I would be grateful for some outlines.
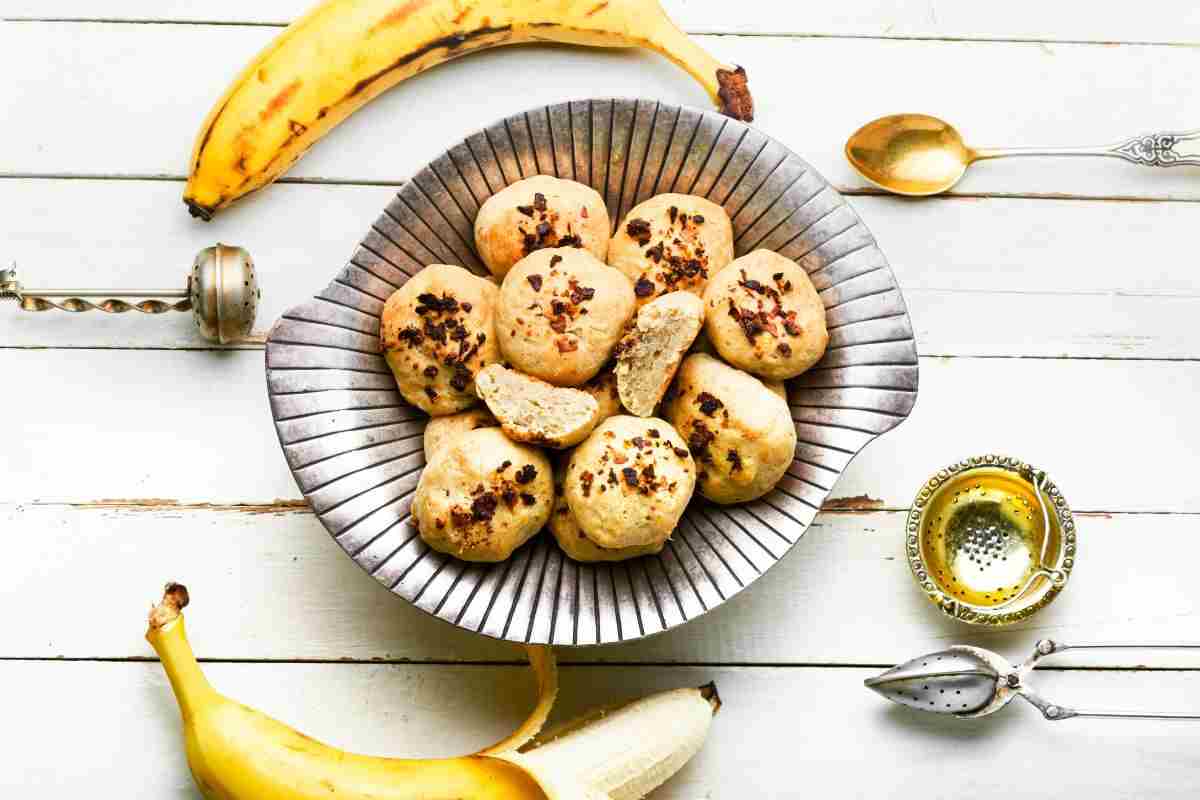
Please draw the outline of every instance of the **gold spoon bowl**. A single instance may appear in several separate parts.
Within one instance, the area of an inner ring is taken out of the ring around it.
[[[852,166],[868,181],[886,191],[906,196],[926,196],[941,193],[953,187],[964,175],[968,166],[979,160],[1019,156],[1073,156],[1118,158],[1145,166],[1200,166],[1200,130],[1144,134],[1113,144],[1095,147],[1013,148],[973,148],[966,145],[957,130],[946,121],[924,114],[895,114],[869,122],[853,134],[846,143],[845,154]]]

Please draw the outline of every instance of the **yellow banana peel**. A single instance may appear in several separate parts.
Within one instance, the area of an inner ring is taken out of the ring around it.
[[[400,759],[357,755],[320,743],[269,717],[219,694],[206,679],[187,640],[181,610],[189,602],[186,587],[168,583],[162,600],[150,613],[147,638],[160,658],[181,711],[188,763],[197,786],[207,800],[532,800],[619,800],[641,797],[664,781],[700,749],[719,702],[713,686],[659,693],[615,710],[599,712],[529,746],[546,720],[557,694],[557,670],[552,648],[536,646],[527,649],[537,679],[539,699],[530,715],[513,734],[473,755],[443,759]]]
[[[193,215],[206,219],[246,194],[274,181],[331,129],[376,96],[409,77],[452,58],[495,46],[540,41],[603,47],[644,47],[661,53],[701,83],[722,112],[745,121],[753,120],[753,105],[743,69],[718,62],[671,22],[657,0],[325,0],[288,27],[243,70],[206,117],[194,146],[184,199]]]

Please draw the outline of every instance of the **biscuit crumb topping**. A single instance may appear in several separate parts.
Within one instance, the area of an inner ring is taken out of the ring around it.
[[[566,233],[559,233],[560,214],[548,207],[547,199],[543,193],[534,193],[532,201],[529,205],[520,205],[516,207],[518,212],[536,223],[531,231],[528,227],[528,223],[523,222],[516,226],[522,237],[523,254],[527,255],[540,249],[558,247],[568,247],[583,248],[582,238],[574,231],[571,222],[566,222]],[[586,212],[580,216],[587,218]]]

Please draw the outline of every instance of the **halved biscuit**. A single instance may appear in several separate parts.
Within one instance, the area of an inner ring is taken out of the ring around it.
[[[556,448],[570,447],[587,437],[599,420],[599,405],[593,396],[581,390],[558,387],[498,364],[493,364],[479,373],[475,380],[477,391],[508,436],[515,440]]]

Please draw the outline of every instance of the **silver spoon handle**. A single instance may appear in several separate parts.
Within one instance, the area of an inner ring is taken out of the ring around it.
[[[1022,156],[1062,156],[1115,157],[1140,165],[1161,167],[1178,166],[1200,166],[1200,130],[1179,132],[1160,132],[1141,135],[1113,144],[1095,147],[1023,148],[974,148],[972,152],[976,160]]]

